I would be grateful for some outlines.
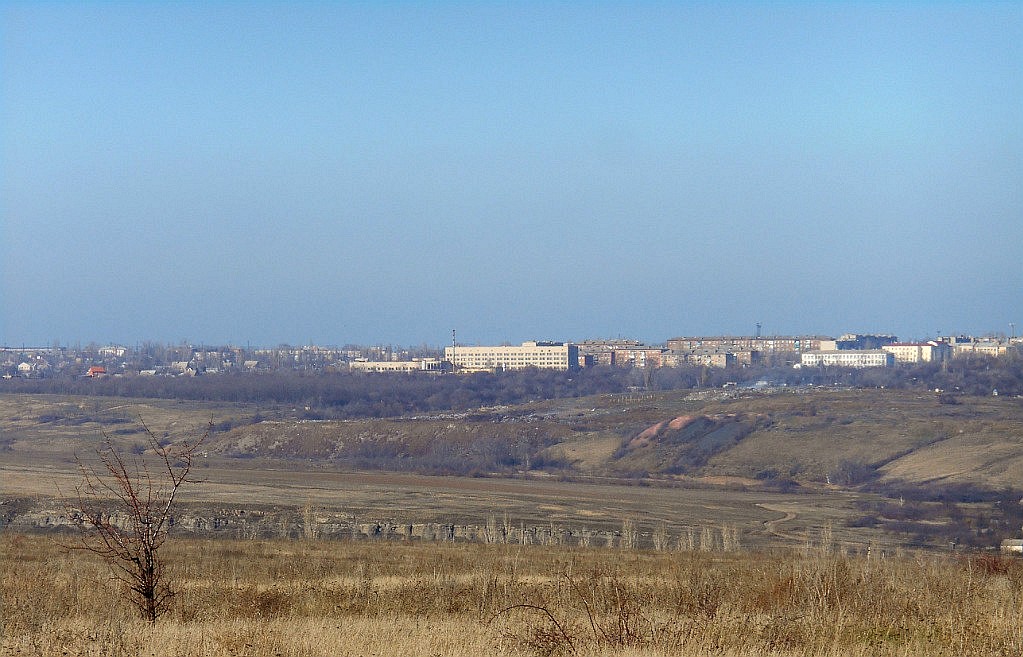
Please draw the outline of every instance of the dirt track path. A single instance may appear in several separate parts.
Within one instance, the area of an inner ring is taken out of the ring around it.
[[[780,531],[780,525],[796,519],[797,514],[786,507],[770,504],[758,503],[757,506],[766,510],[784,514],[783,517],[766,521],[764,523],[765,530],[772,535],[788,540],[799,540],[799,537],[787,532]]]

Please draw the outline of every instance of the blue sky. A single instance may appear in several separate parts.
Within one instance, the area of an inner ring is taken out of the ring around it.
[[[117,3],[9,2],[0,9],[0,342],[6,345],[154,340],[245,344],[446,343],[453,327],[465,343],[624,336],[658,342],[682,334],[751,333],[759,320],[767,333],[893,332],[906,339],[950,332],[1023,332],[1023,3]]]

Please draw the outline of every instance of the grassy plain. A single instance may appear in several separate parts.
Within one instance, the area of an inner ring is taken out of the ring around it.
[[[151,627],[123,602],[105,566],[88,553],[65,553],[48,537],[7,532],[0,536],[2,619],[0,650],[5,655],[187,655],[195,657],[361,655],[432,657],[479,654],[518,656],[563,655],[621,655],[639,657],[733,655],[798,656],[1017,656],[1023,652],[1023,562],[989,556],[973,557],[907,553],[883,558],[841,556],[826,541],[798,550],[755,552],[659,552],[616,549],[377,541],[175,539],[164,546],[177,594],[172,611]]]

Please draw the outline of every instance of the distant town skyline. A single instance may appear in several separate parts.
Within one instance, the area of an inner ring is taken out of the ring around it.
[[[447,344],[453,327],[467,344],[624,336],[655,343],[683,334],[751,334],[757,321],[768,334],[893,333],[906,340],[946,334],[1006,333],[1023,318],[1023,8],[1021,3],[432,3],[40,3],[15,0],[0,6],[0,339],[3,345],[155,341],[218,344]]]

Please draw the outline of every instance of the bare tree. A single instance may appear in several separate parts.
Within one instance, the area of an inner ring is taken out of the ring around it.
[[[65,497],[65,510],[70,520],[81,529],[76,542],[64,546],[70,549],[85,550],[101,557],[111,568],[114,578],[124,585],[126,596],[151,624],[168,610],[173,593],[159,551],[166,540],[178,494],[184,484],[194,481],[190,476],[199,448],[214,429],[212,419],[198,439],[163,445],[140,417],[140,423],[146,435],[149,449],[140,454],[124,455],[104,432],[105,441],[95,450],[97,461],[86,461],[76,454],[76,462],[81,478],[71,497]]]

